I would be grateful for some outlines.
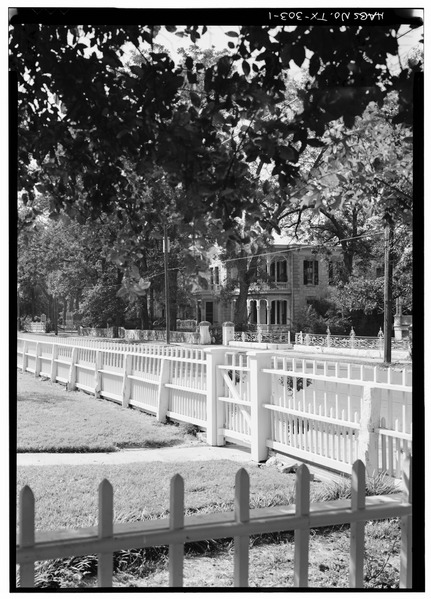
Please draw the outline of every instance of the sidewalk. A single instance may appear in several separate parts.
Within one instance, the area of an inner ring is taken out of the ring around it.
[[[200,445],[173,447],[154,449],[127,449],[116,452],[96,453],[17,453],[17,466],[69,465],[98,465],[109,464],[116,465],[129,463],[150,462],[155,462],[159,461],[172,463],[179,462],[216,460],[229,460],[246,463],[251,461],[250,451],[246,448],[230,445],[219,447]]]
[[[222,460],[230,460],[238,463],[258,465],[252,461],[249,448],[233,445],[215,447],[197,444],[198,445],[151,449],[127,449],[116,452],[96,453],[17,453],[17,466],[33,466],[78,465],[116,465],[136,463],[155,462],[175,463],[180,462]],[[329,482],[339,481],[342,475],[318,466],[307,464],[309,469],[315,480]],[[277,453],[275,454],[286,466],[299,465],[302,461]]]

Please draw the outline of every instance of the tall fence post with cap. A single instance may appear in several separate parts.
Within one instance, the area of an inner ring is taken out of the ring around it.
[[[233,341],[234,339],[235,326],[233,322],[228,321],[223,323],[222,328],[222,342],[223,346],[228,346],[230,341]]]
[[[268,456],[268,449],[266,442],[270,437],[270,411],[264,407],[264,404],[270,403],[271,393],[271,374],[262,371],[271,367],[272,360],[272,356],[271,352],[260,351],[262,352],[248,352],[250,367],[250,391],[251,413],[251,457],[253,461],[260,462],[266,460]]]
[[[199,323],[199,339],[200,339],[199,343],[202,345],[206,345],[211,344],[211,337],[210,333],[209,328],[211,324],[209,321],[203,321]]]
[[[167,414],[169,407],[169,397],[170,393],[169,389],[166,385],[170,382],[171,370],[171,361],[165,357],[161,358],[159,383],[157,397],[157,410],[156,417],[159,422],[166,423],[167,419]]]
[[[223,407],[218,400],[218,395],[221,390],[221,374],[218,366],[225,363],[226,348],[204,348],[206,359],[207,400],[206,410],[207,414],[207,443],[212,446],[220,446],[225,445],[225,439],[218,434],[218,430],[222,425],[223,411]]]
[[[378,389],[373,388],[372,385],[364,385],[361,400],[360,426],[358,438],[358,458],[364,463],[367,474],[372,477],[378,473],[378,468],[379,446],[378,448],[379,435],[376,429],[379,427],[380,419],[381,395]]]

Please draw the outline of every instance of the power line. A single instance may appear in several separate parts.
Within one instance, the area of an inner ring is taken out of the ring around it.
[[[248,260],[253,257],[259,257],[276,255],[280,254],[284,254],[287,252],[293,252],[298,251],[302,249],[307,249],[321,247],[321,246],[314,244],[301,245],[295,247],[274,251],[256,254],[240,257],[222,260],[217,260],[222,264],[234,261],[234,262],[245,259]],[[340,242],[344,241],[348,241],[381,235],[382,235],[382,231],[376,231],[372,231],[359,235],[341,239],[336,242],[337,243],[330,244],[327,241],[326,245],[330,245],[330,247],[335,247],[339,246]]]

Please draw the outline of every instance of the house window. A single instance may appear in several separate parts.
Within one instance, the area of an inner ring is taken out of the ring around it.
[[[205,315],[206,321],[211,322],[209,323],[213,324],[214,318],[214,304],[212,301],[209,301],[205,302]]]
[[[271,309],[270,318],[271,324],[280,325],[287,325],[287,300],[275,300],[271,302]]]
[[[287,282],[287,262],[284,258],[279,260],[273,261],[270,265],[270,277],[272,281],[277,282]]]
[[[210,284],[213,285],[214,283],[214,269],[212,268],[210,268]]]
[[[304,260],[304,285],[318,285],[319,281],[318,270],[318,261],[314,260]]]
[[[219,285],[219,267],[215,267],[214,270],[214,283],[217,285]]]

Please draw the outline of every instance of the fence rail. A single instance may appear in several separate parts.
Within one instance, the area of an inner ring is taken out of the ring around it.
[[[171,480],[169,518],[144,522],[120,524],[114,522],[113,487],[105,478],[99,486],[99,503],[98,526],[92,528],[54,532],[35,531],[35,498],[28,485],[21,490],[19,510],[19,534],[16,551],[17,562],[20,566],[20,587],[34,588],[35,561],[98,553],[98,587],[113,587],[113,553],[122,550],[169,545],[169,587],[183,587],[184,546],[186,542],[223,538],[234,538],[234,586],[246,588],[249,580],[249,536],[256,534],[295,530],[293,575],[294,587],[308,587],[309,543],[310,529],[350,523],[350,588],[364,588],[364,534],[366,521],[393,518],[401,518],[400,589],[412,589],[412,542],[411,459],[407,456],[403,469],[403,489],[400,495],[365,497],[366,479],[364,464],[360,461],[353,463],[351,500],[344,500],[310,503],[310,475],[307,467],[303,464],[296,473],[296,505],[250,509],[250,485],[248,473],[242,468],[235,475],[234,512],[184,517],[184,481],[178,473]]]

